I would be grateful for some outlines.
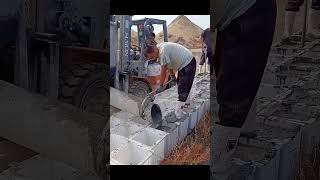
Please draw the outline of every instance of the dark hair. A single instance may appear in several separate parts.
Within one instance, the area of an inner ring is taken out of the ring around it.
[[[151,37],[155,37],[155,33],[153,32],[151,32],[150,35]]]

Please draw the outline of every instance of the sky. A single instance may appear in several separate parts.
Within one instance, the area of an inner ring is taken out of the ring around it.
[[[189,19],[193,22],[193,23],[197,25],[203,29],[205,29],[209,27],[210,25],[210,15],[184,15]],[[165,20],[167,21],[167,25],[168,25],[179,15],[134,15],[132,18],[133,20],[142,19],[146,17],[148,18],[152,18]],[[154,26],[154,30],[155,34],[156,34],[162,31],[162,27],[160,26]],[[136,30],[135,28],[134,30]]]

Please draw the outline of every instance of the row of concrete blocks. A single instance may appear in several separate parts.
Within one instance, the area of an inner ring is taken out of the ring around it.
[[[253,180],[265,180],[269,179],[276,180],[289,180],[294,179],[297,177],[299,170],[299,163],[305,158],[312,153],[312,149],[318,144],[320,143],[320,121],[319,115],[311,117],[309,111],[305,111],[305,120],[292,119],[281,117],[281,113],[271,110],[275,108],[274,106],[281,107],[281,102],[278,102],[277,105],[270,105],[266,111],[262,111],[259,113],[258,128],[258,137],[253,140],[241,139],[240,143],[245,144],[246,147],[252,145],[261,149],[266,152],[265,155],[270,157],[266,158],[263,157],[255,161],[247,162],[241,158],[236,164],[238,167],[234,174],[230,174],[231,177],[242,174],[238,172],[244,172],[244,169],[250,169],[247,174],[244,174],[240,179]],[[251,152],[249,150],[245,153]]]
[[[175,118],[174,113],[175,106],[177,102],[177,87],[171,88],[157,95],[156,96],[155,103],[159,104],[162,111],[163,119],[163,123],[161,127],[157,129],[152,128],[150,123],[134,115],[121,111],[111,116],[110,121],[111,125],[110,150],[110,165],[155,165],[160,164],[164,157],[172,151],[176,146],[180,142],[192,131],[205,113],[209,111],[210,107],[209,93],[204,93],[204,87],[207,92],[210,84],[206,80],[210,76],[196,76],[190,95],[191,102],[191,106],[184,110],[185,116],[179,121],[171,123],[169,119]]]
[[[229,179],[258,180],[289,180],[296,179],[299,171],[301,160],[311,154],[314,144],[320,144],[320,116],[310,116],[311,110],[305,109],[305,106],[301,106],[301,102],[292,106],[293,110],[297,113],[306,115],[293,118],[284,118],[279,111],[281,111],[281,102],[291,97],[292,100],[296,95],[291,88],[286,90],[275,89],[266,85],[260,89],[258,96],[270,98],[270,102],[266,102],[263,108],[258,108],[259,119],[257,123],[258,137],[251,139],[241,138],[239,147],[238,154],[242,154],[237,157],[234,163],[234,169],[227,175]],[[284,49],[287,56],[279,57],[275,57],[274,65],[271,58],[270,66],[278,66],[277,58],[283,63],[285,58],[292,58],[296,55],[301,55],[305,52],[297,49],[288,47]],[[264,75],[264,83],[276,84],[276,79],[275,72],[270,72],[271,77]],[[264,152],[258,157],[247,158],[245,154],[259,154],[259,152]],[[282,48],[273,48],[273,53],[282,53]],[[286,82],[289,85],[298,80],[299,77],[296,78]],[[314,83],[316,83],[312,81],[305,83],[301,87]],[[313,47],[318,42],[308,44],[309,48]],[[305,55],[310,59],[312,54]],[[310,86],[317,88],[315,85]]]
[[[298,170],[298,164],[300,149],[300,143],[302,131],[299,125],[295,124],[284,119],[276,117],[265,119],[263,124],[259,124],[259,130],[258,137],[253,139],[240,138],[239,147],[237,151],[243,151],[235,153],[239,155],[235,159],[233,169],[229,171],[228,178],[232,179],[255,180],[293,180]],[[272,136],[270,136],[264,132],[272,130]],[[284,132],[290,132],[286,135],[283,135]]]
[[[270,54],[279,54],[287,56],[293,55],[305,52],[307,50],[312,48],[319,43],[319,40],[315,40],[311,42],[306,42],[306,46],[303,48],[300,47],[300,43],[297,41],[296,40],[296,44],[292,45],[283,45],[277,44],[272,47],[270,51]],[[293,38],[301,38],[297,36],[296,36]]]
[[[118,126],[111,130],[110,143],[111,161],[111,165],[139,165],[158,164],[160,160],[164,158],[164,153],[165,145],[168,133],[163,132],[149,127],[144,127],[140,125],[133,122],[128,122],[117,125]]]
[[[111,165],[155,165],[160,164],[161,160],[163,160],[165,156],[173,150],[177,144],[183,140],[191,131],[201,119],[205,113],[209,111],[210,105],[209,99],[199,105],[193,112],[188,114],[183,120],[170,124],[171,128],[167,132],[152,128],[151,128],[149,124],[142,125],[142,123],[137,123],[137,116],[135,120],[131,119],[131,120],[117,118],[116,115],[111,117],[110,121],[111,125],[110,148],[110,161]]]
[[[163,129],[170,134],[168,136],[167,151],[165,152],[171,152],[176,146],[178,144],[190,133],[191,133],[197,124],[209,110],[210,108],[210,103],[209,99],[207,99],[200,104],[196,104],[194,108],[190,108],[191,111],[187,112],[187,115],[181,120],[177,122],[173,123],[169,123],[166,125],[170,127],[170,129],[169,130]]]
[[[254,167],[254,171],[244,179],[251,180],[266,180],[270,179],[275,180],[291,180],[297,178],[299,174],[299,168],[303,160],[308,158],[311,154],[313,149],[320,141],[320,131],[319,133],[320,124],[319,120],[311,119],[306,122],[293,121],[290,119],[279,119],[279,117],[273,117],[271,121],[275,122],[275,120],[283,126],[288,126],[287,130],[291,127],[295,127],[296,131],[293,131],[296,134],[290,138],[278,139],[276,138],[267,140],[262,138],[260,142],[266,142],[270,143],[273,147],[274,154],[273,158],[263,163],[256,163]],[[286,128],[280,127],[284,129]]]

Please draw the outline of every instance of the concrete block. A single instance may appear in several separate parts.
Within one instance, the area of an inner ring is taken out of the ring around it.
[[[124,165],[116,161],[110,157],[110,165]],[[111,153],[113,152],[111,151],[110,151]]]
[[[173,123],[168,125],[171,127],[171,131],[168,139],[170,141],[168,141],[170,145],[167,147],[171,147],[167,150],[172,151],[178,143],[179,137],[179,129],[178,129],[176,124]],[[167,153],[166,151],[165,153]]]
[[[184,120],[177,122],[176,123],[178,127],[178,132],[179,136],[178,141],[179,143],[187,136],[188,132],[188,128],[190,117],[191,116],[186,116]]]
[[[114,149],[118,149],[121,148],[125,146],[130,142],[128,138],[118,135],[114,134],[110,134],[110,152],[116,150]]]
[[[170,123],[166,125],[168,126],[163,126],[159,128],[159,130],[164,131],[168,133],[169,133],[166,139],[165,148],[165,155],[166,155],[175,148],[175,147],[178,142],[179,136],[179,130],[176,123]]]
[[[143,119],[139,116],[135,116],[137,117],[133,117],[133,118],[129,120],[132,122],[145,126],[150,126],[152,123],[150,121]]]
[[[259,132],[258,137],[259,138],[274,144],[274,148],[278,149],[277,153],[279,153],[279,162],[277,167],[275,163],[273,166],[275,166],[279,169],[278,171],[278,175],[277,179],[281,180],[285,180],[294,179],[294,177],[298,171],[298,162],[299,158],[300,144],[301,134],[300,125],[292,122],[285,118],[272,116],[262,120],[264,123],[260,123],[258,127],[260,128]]]
[[[280,171],[279,167],[280,153],[279,151],[276,151],[276,153],[274,157],[269,161],[264,163],[260,163],[256,164],[257,166],[254,174],[254,178],[252,179],[261,180],[278,180],[278,176]]]
[[[226,178],[221,178],[221,179],[236,180],[256,180],[254,177],[255,167],[250,163],[244,162],[238,159],[234,159],[234,163],[232,167],[227,170],[222,176]],[[216,177],[216,179],[220,179],[219,177]]]
[[[158,160],[152,153],[151,156],[147,158],[148,159],[141,164],[139,165],[159,165]]]
[[[253,167],[250,173],[239,172],[239,174],[245,174],[245,177],[249,177],[253,174],[253,179],[266,180],[272,179],[273,180],[277,180],[278,176],[279,158],[279,152],[274,147],[272,143],[264,140],[240,138],[239,145],[235,154],[235,156],[238,160],[237,165],[244,165]],[[242,179],[248,179],[244,178]]]
[[[197,123],[201,120],[204,114],[204,102],[201,102],[197,107],[197,109],[196,109],[198,113],[197,118]]]
[[[120,119],[125,120],[129,120],[133,119],[136,115],[133,114],[128,112],[123,111],[119,111],[121,112],[118,112],[112,115],[111,117],[119,118]]]
[[[171,87],[173,88],[167,89],[167,90],[155,95],[155,101],[165,99],[170,99],[177,100],[177,95],[178,97],[177,91],[177,87]]]
[[[123,119],[121,119],[111,116],[110,119],[110,129],[115,128],[117,126],[118,126],[124,122]]]
[[[194,111],[193,111],[190,117],[188,127],[188,133],[189,133],[193,130],[197,123],[198,119],[198,111],[196,110]]]
[[[271,98],[275,96],[279,93],[279,88],[275,88],[275,85],[278,85],[276,84],[261,84],[258,91],[258,96],[261,97]]]
[[[298,52],[298,48],[292,47],[272,47],[270,51],[270,53],[275,54],[287,55],[291,55]]]
[[[112,163],[114,163],[118,165],[144,165],[150,163],[150,158],[152,155],[152,154],[147,148],[140,144],[138,144],[134,142],[129,142],[128,145],[119,149],[112,151],[110,155],[110,159],[112,160]]]
[[[145,127],[141,125],[139,125],[139,124],[128,121],[128,122],[121,124],[121,126],[117,126],[112,129],[111,130],[111,134],[116,134],[124,137],[129,138],[135,134],[140,131]]]
[[[210,99],[205,100],[205,104],[204,102],[205,106],[205,112],[210,112]]]
[[[165,151],[166,139],[168,135],[168,133],[156,129],[150,128],[145,128],[134,136],[133,138],[132,136],[132,140],[142,144],[149,150],[152,152],[154,161],[153,163],[155,164],[159,164],[159,163],[163,158],[164,160]]]

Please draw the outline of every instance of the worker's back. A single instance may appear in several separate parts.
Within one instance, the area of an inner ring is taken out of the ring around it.
[[[191,51],[183,46],[179,44],[170,42],[162,42],[164,43],[160,43],[156,46],[159,48],[159,58],[161,65],[163,65],[167,64],[169,69],[181,70],[184,67],[190,63],[193,57],[193,55]]]

